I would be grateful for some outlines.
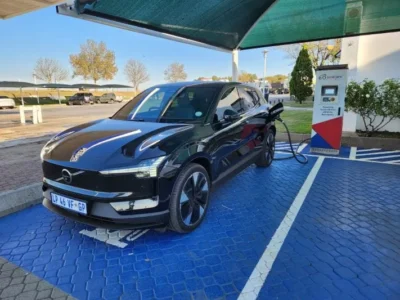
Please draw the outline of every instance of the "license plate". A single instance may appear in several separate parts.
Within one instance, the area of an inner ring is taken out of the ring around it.
[[[82,214],[87,214],[87,206],[85,202],[79,201],[63,196],[57,194],[51,193],[51,200],[53,204]]]

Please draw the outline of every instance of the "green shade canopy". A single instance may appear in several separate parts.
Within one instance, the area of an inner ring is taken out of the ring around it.
[[[12,81],[0,81],[0,88],[22,88],[31,87],[35,87],[35,84],[30,83],[26,82]]]
[[[200,0],[178,0],[172,1],[154,0],[75,0],[75,9],[78,14],[95,17],[98,23],[99,19],[112,21],[114,26],[118,24],[129,25],[194,41],[227,50],[240,49],[246,49],[308,41],[400,30],[400,0]]]

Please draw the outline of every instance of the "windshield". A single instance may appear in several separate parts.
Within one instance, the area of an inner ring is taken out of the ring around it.
[[[179,87],[165,87],[151,88],[138,95],[113,116],[111,119],[155,122],[153,121],[168,122],[176,122],[195,123],[203,121],[213,101],[216,94],[216,88],[205,87],[201,86],[189,87],[185,88],[177,94]]]

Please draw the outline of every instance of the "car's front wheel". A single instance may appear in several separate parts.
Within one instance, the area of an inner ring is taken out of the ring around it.
[[[171,195],[170,204],[170,219],[169,226],[171,230],[182,233],[191,232],[199,226],[205,217],[209,205],[210,183],[209,175],[204,167],[198,164],[192,163],[185,167],[178,176]]]
[[[270,128],[267,132],[263,142],[262,150],[259,157],[256,161],[255,164],[259,167],[268,167],[271,165],[274,158],[275,150],[275,137],[274,133]]]

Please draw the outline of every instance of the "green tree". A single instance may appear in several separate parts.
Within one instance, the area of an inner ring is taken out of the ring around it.
[[[291,74],[291,79],[289,84],[290,86],[290,90],[291,94],[295,96],[296,101],[300,101],[300,105],[307,97],[312,95],[312,83],[313,77],[312,64],[308,54],[307,50],[304,46],[300,51],[300,52],[297,58],[296,63],[293,70]]]
[[[109,50],[104,42],[98,43],[92,40],[88,40],[85,44],[81,45],[81,52],[75,55],[70,55],[70,62],[73,68],[73,77],[77,76],[81,76],[84,80],[92,79],[96,85],[98,80],[104,79],[105,80],[109,80],[113,79],[118,70],[118,69],[115,63],[115,55],[113,51]]]
[[[212,78],[213,81],[218,81],[219,79],[219,77],[215,75],[213,75]]]
[[[257,76],[256,74],[252,74],[245,71],[241,71],[239,75],[239,78],[238,78],[240,82],[255,82],[257,80]]]
[[[268,76],[266,77],[266,81],[267,79],[269,83],[273,83],[282,82],[288,78],[286,75],[280,74],[276,74],[278,75]]]

